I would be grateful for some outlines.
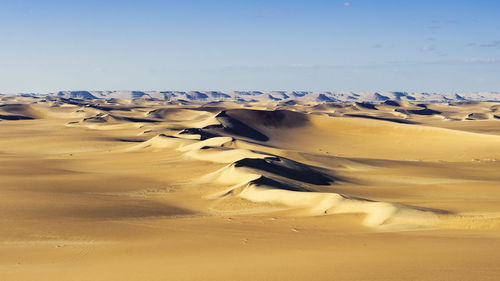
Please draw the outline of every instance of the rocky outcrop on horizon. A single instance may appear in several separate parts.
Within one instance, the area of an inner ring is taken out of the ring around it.
[[[433,103],[459,101],[500,101],[500,92],[447,93],[422,93],[400,92],[341,92],[319,91],[230,91],[226,92],[220,91],[61,91],[50,95],[64,98],[87,99],[151,99],[173,101],[191,101],[212,102],[217,101],[240,102],[300,102],[381,102],[389,100]]]

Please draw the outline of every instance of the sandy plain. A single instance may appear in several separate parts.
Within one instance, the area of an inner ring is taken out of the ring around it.
[[[0,280],[432,280],[500,280],[500,103],[453,102],[438,104],[418,104],[406,102],[358,103],[300,103],[292,105],[276,103],[199,103],[144,100],[87,100],[6,96],[0,103]]]

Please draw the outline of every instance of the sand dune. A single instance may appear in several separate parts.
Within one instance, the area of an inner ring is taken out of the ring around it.
[[[41,114],[34,109],[32,105],[26,104],[5,104],[0,106],[0,112],[4,113],[0,117],[5,120],[28,120],[32,119],[41,118],[42,116]]]
[[[371,93],[369,97],[378,102],[355,101],[342,103],[296,100],[292,102],[283,95],[302,97],[306,93],[236,93],[235,96],[267,96],[260,101],[236,104],[223,101],[210,101],[211,97],[231,99],[216,92],[159,93],[129,92],[60,92],[59,97],[3,97],[0,106],[0,244],[0,280],[32,280],[33,275],[42,280],[331,280],[401,280],[497,280],[500,276],[496,262],[499,258],[500,200],[500,121],[497,117],[500,104],[488,102],[456,102],[427,104],[392,99],[393,94]],[[170,95],[170,101],[151,99]],[[308,279],[314,272],[323,277]],[[421,266],[430,270],[421,275]],[[323,96],[333,100],[334,94]],[[100,99],[112,94],[112,99]]]

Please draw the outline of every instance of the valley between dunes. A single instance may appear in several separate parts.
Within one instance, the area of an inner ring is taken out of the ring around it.
[[[433,104],[419,104],[403,101],[336,103],[299,102],[295,103],[266,102],[244,103],[137,100],[93,100],[38,97],[4,96],[0,100],[0,280],[379,280],[500,280],[500,103],[476,102],[456,102]]]

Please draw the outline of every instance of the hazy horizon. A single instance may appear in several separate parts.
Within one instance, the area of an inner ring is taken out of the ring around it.
[[[484,91],[414,91],[392,90],[367,90],[363,91],[349,90],[326,90],[288,89],[283,90],[279,89],[271,90],[249,89],[224,90],[210,89],[174,89],[176,90],[168,89],[109,89],[105,90],[101,89],[96,90],[92,89],[57,89],[59,90],[47,91],[28,91],[6,92],[0,92],[1,95],[35,94],[45,95],[52,94],[56,94],[60,92],[77,92],[81,91],[88,92],[265,92],[263,93],[272,92],[304,92],[319,93],[323,92],[340,93],[399,93],[397,92],[406,93],[416,93],[439,94],[461,94],[484,93],[500,94],[500,90]]]

